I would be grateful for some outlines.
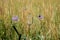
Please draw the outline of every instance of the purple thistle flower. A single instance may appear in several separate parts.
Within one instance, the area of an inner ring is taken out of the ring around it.
[[[13,16],[12,19],[14,21],[18,21],[18,16]]]
[[[44,17],[41,15],[38,16],[41,21]]]

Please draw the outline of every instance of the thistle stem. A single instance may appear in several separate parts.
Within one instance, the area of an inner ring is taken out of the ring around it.
[[[15,27],[16,26],[13,26],[14,30],[15,30],[19,37],[19,40],[20,40],[22,35],[19,33]]]

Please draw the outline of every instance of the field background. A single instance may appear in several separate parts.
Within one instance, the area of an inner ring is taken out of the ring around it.
[[[16,28],[18,29],[18,32],[22,34],[22,36],[21,40],[24,40],[24,37],[29,38],[26,40],[60,40],[60,0],[0,0],[0,40],[2,40],[2,38],[5,40],[18,40],[18,35],[17,34],[12,27],[12,22],[11,24],[12,19],[11,21],[12,16],[18,16],[19,18],[19,19],[16,24]],[[43,20],[39,20],[38,16],[41,15],[44,17]],[[27,23],[28,19],[31,23],[31,25],[29,28],[29,25]],[[30,16],[31,18],[30,19],[26,17],[28,17],[28,15],[32,15]],[[30,28],[30,30],[28,29]]]

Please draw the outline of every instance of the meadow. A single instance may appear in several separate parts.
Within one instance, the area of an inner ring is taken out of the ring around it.
[[[19,40],[18,38],[19,38],[17,33],[15,31],[12,26],[14,25],[20,34],[22,35],[20,40],[55,40],[60,40],[60,0],[0,0],[0,40]],[[17,21],[11,18],[15,16],[16,16],[18,17],[18,20]]]

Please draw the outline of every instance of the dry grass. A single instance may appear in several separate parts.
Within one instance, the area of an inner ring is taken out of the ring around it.
[[[7,34],[7,37],[9,37],[11,40],[17,40],[16,36],[17,34],[14,32],[14,30],[12,29],[12,27],[11,27],[12,24],[11,24],[11,18],[12,16],[17,15],[19,17],[19,21],[17,22],[17,25],[16,25],[17,27],[16,27],[20,33],[22,33],[22,35],[26,35],[33,38],[33,37],[37,37],[38,34],[40,36],[43,35],[46,38],[42,40],[60,40],[60,0],[0,0],[0,19],[2,19],[2,20],[4,21],[5,27],[7,30],[6,31],[7,33],[6,34]],[[44,16],[44,19],[43,20],[39,20],[38,17],[39,14],[41,15]],[[30,21],[32,24],[31,24],[31,26],[30,26],[30,33],[29,33],[29,29],[28,29],[29,27],[27,23],[28,20]],[[30,19],[27,19],[27,16],[29,15],[29,13],[31,14],[31,18]],[[14,39],[11,39],[10,36],[9,36],[10,34],[12,35],[12,38],[14,38]],[[40,39],[32,39],[32,40],[40,40]],[[33,20],[32,20],[32,17],[33,17]],[[15,37],[13,37],[13,34]],[[32,23],[32,21],[34,22]],[[21,24],[23,24],[21,25]],[[24,30],[22,31],[22,30]],[[11,32],[11,31],[13,31]],[[4,19],[4,20],[3,20]],[[12,30],[11,29],[12,29]],[[11,34],[12,33],[12,34]],[[30,35],[30,36],[29,36]],[[33,36],[33,37],[32,36]],[[51,36],[51,37],[50,36]],[[50,37],[50,38],[49,38]]]

